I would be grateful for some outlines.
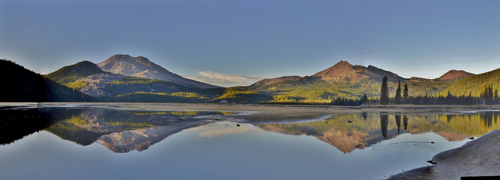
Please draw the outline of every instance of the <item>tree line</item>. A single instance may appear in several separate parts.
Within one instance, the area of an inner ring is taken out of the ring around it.
[[[440,95],[436,96],[424,95],[426,96],[409,96],[408,91],[408,87],[406,83],[402,92],[401,88],[401,84],[398,80],[398,85],[396,90],[396,94],[392,98],[390,97],[387,82],[389,81],[385,75],[382,81],[381,89],[380,98],[378,102],[383,105],[394,104],[404,104],[427,105],[463,105],[484,104],[491,105],[496,104],[500,104],[500,98],[497,90],[493,91],[492,85],[483,84],[481,88],[481,93],[480,97],[472,96],[470,92],[468,95],[453,96],[450,92],[445,96]],[[377,100],[372,100],[368,103],[377,103]]]

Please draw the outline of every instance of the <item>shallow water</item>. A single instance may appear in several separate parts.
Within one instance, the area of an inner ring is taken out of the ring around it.
[[[202,179],[378,179],[382,179],[396,173],[427,165],[432,156],[442,151],[461,146],[468,141],[470,137],[479,137],[492,130],[500,129],[498,112],[430,114],[407,114],[369,113],[332,115],[310,121],[299,120],[295,122],[286,121],[282,123],[275,120],[252,122],[244,119],[254,113],[214,111],[146,111],[116,110],[112,108],[70,107],[52,107],[48,108],[21,108],[13,109],[5,108],[0,110],[0,161],[0,179]]]

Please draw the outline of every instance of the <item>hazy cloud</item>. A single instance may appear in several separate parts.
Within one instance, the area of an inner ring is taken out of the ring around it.
[[[225,87],[236,86],[245,86],[250,85],[260,80],[264,78],[260,77],[253,77],[236,75],[230,74],[226,74],[217,72],[209,71],[198,71],[199,76],[195,76],[185,77],[187,78],[211,84]]]

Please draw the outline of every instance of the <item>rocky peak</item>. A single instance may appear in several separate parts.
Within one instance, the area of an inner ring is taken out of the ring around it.
[[[320,72],[313,75],[313,77],[321,77],[322,80],[329,81],[344,82],[348,83],[349,82],[354,83],[358,82],[362,79],[369,77],[365,75],[362,72],[365,67],[358,65],[354,66],[347,62],[348,61],[341,60],[333,66]]]
[[[98,64],[98,67],[104,71],[122,75],[127,76],[139,77],[144,78],[153,79],[171,82],[185,86],[199,88],[218,88],[215,86],[184,78],[167,70],[159,65],[152,62],[147,58],[142,56],[134,57],[129,55],[121,54],[117,54],[112,56],[104,61]]]
[[[123,54],[116,54],[105,60],[104,62],[100,63],[99,62],[99,66],[112,66],[113,64],[121,62],[121,63],[125,62],[127,63],[144,65],[145,66],[150,67],[152,66],[152,62],[147,58],[142,56],[134,57],[129,55]]]
[[[446,80],[455,79],[459,79],[471,76],[471,75],[475,75],[474,74],[461,70],[451,70],[449,71],[437,79],[440,80]]]
[[[337,77],[346,76],[351,74],[356,73],[355,67],[346,61],[345,61],[342,60],[337,63],[329,68],[322,71],[313,75],[314,76],[321,76],[322,78],[329,77]]]

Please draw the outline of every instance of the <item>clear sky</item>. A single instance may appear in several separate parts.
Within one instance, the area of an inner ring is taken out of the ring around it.
[[[413,76],[436,78],[451,69],[461,69],[474,73],[480,73],[500,68],[500,1],[484,1],[454,0],[445,1],[427,0],[410,1],[402,0],[376,0],[372,1],[338,0],[170,0],[159,1],[145,0],[138,1],[116,0],[112,1],[96,0],[0,0],[0,58],[10,59],[38,73],[49,73],[63,66],[86,60],[98,63],[115,54],[129,54],[133,56],[143,56],[177,74],[213,83],[219,80],[228,80],[225,85],[244,85],[261,78],[269,78],[287,75],[311,75],[329,67],[343,59],[353,64],[373,65],[408,78]]]

